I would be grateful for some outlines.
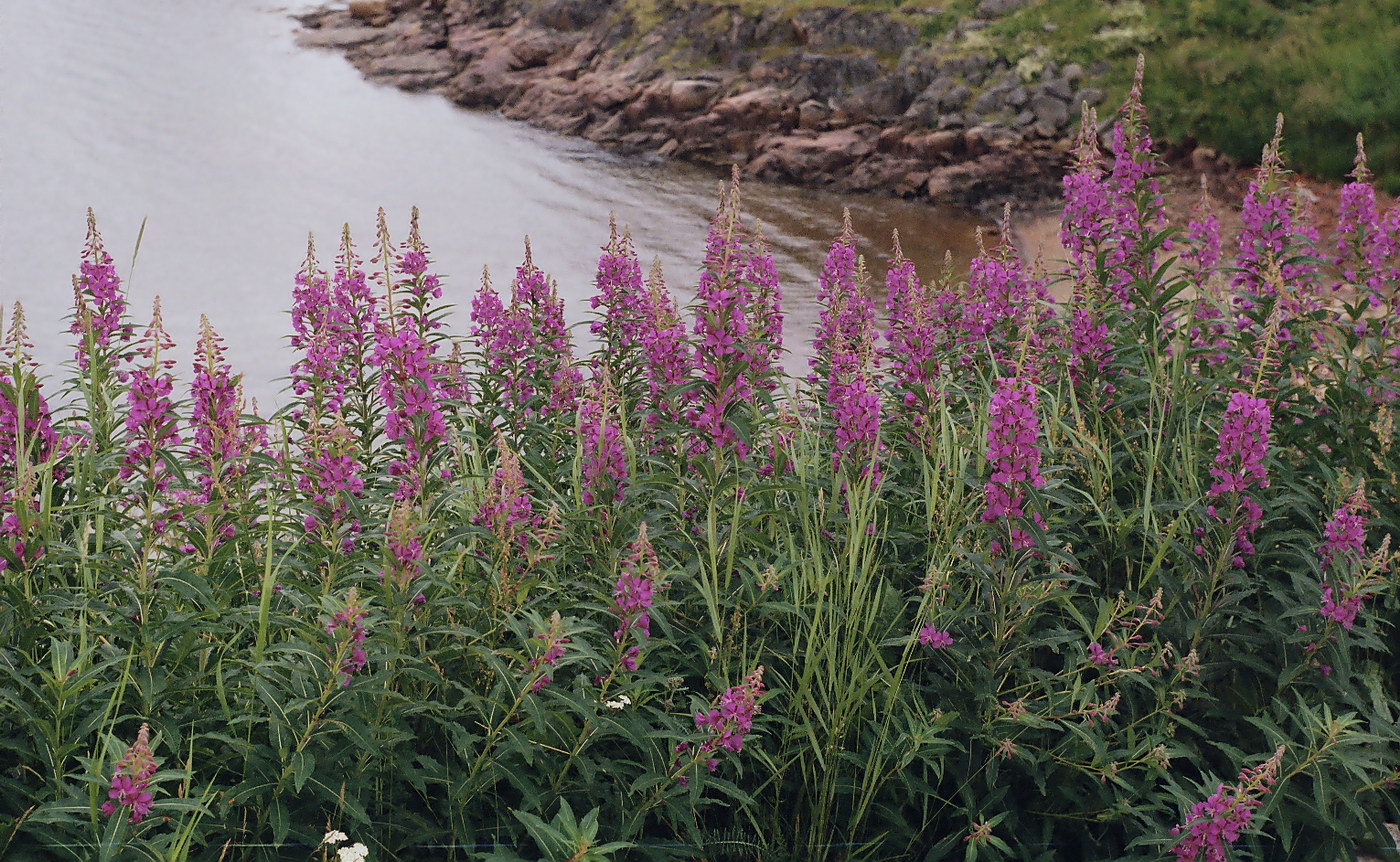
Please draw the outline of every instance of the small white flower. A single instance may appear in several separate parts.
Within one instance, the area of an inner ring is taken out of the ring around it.
[[[349,839],[345,833],[338,830],[331,830],[326,833],[323,839],[323,844],[339,844]]]
[[[339,862],[364,862],[368,857],[369,851],[366,845],[362,843],[357,843],[349,847],[344,847],[337,850]]]
[[[631,699],[625,695],[620,695],[617,699],[605,701],[605,705],[609,708],[616,710],[621,710],[632,703]]]

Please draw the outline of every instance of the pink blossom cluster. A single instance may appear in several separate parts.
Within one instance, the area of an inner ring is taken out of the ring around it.
[[[647,526],[643,522],[637,538],[632,544],[613,592],[613,610],[619,621],[618,627],[613,634],[615,642],[623,645],[634,630],[644,637],[650,637],[650,612],[657,594],[666,585],[660,581],[660,567],[658,558],[647,534]],[[640,644],[633,644],[625,648],[621,663],[626,670],[636,671],[640,658]]]
[[[1284,750],[1281,745],[1273,756],[1257,767],[1243,769],[1235,785],[1220,784],[1206,800],[1194,804],[1189,811],[1184,825],[1173,827],[1168,834],[1181,837],[1171,850],[1178,862],[1226,862],[1228,847],[1238,840],[1276,781]]]
[[[1012,242],[1009,222],[1003,222],[1001,246],[989,253],[981,253],[970,263],[967,292],[963,305],[961,362],[970,363],[990,350],[990,359],[1001,366],[1029,377],[1036,375],[1045,341],[1041,326],[1052,318],[1054,313],[1049,306],[1050,299],[1045,278],[1029,277]]]
[[[130,371],[127,395],[128,411],[124,421],[128,441],[119,475],[127,480],[140,471],[156,492],[165,493],[170,481],[169,470],[158,454],[164,448],[178,444],[177,421],[171,397],[173,389],[173,376],[170,372],[176,362],[169,355],[175,344],[163,328],[159,297],[154,304],[152,320],[144,335],[139,354],[146,360],[145,366]]]
[[[603,338],[610,358],[625,356],[639,344],[645,313],[639,300],[646,293],[640,262],[632,244],[630,233],[624,232],[619,236],[615,217],[610,220],[610,237],[598,261],[594,295],[589,299],[592,309],[604,308],[603,317],[590,323],[590,333]]]
[[[1165,223],[1163,202],[1156,175],[1159,165],[1153,150],[1142,93],[1144,67],[1140,56],[1131,89],[1113,129],[1112,150],[1114,156],[1109,181],[1112,188],[1110,226],[1114,238],[1110,250],[1110,290],[1127,308],[1132,304],[1129,287],[1133,280],[1145,278],[1154,268],[1153,253],[1146,241],[1150,233],[1161,229]]]
[[[749,445],[737,432],[734,412],[753,400],[756,346],[750,323],[753,290],[744,277],[746,235],[740,220],[737,184],[724,199],[708,230],[704,267],[698,283],[693,326],[696,368],[701,385],[693,390],[687,416],[689,422],[700,434],[691,452],[696,453],[716,450],[733,450],[741,460],[747,458]]]
[[[329,650],[336,664],[335,671],[341,678],[341,687],[348,687],[353,675],[367,666],[367,655],[363,645],[367,635],[367,630],[364,621],[369,614],[352,591],[345,606],[334,613],[324,628],[335,643]]]
[[[88,370],[91,349],[97,355],[106,355],[116,341],[119,346],[132,336],[132,326],[123,323],[127,303],[113,259],[104,249],[93,212],[90,208],[87,215],[87,238],[79,275],[74,277],[75,301],[76,305],[74,318],[69,330],[81,339],[75,355],[80,369]],[[107,359],[108,364],[113,364],[120,356]]]
[[[1370,579],[1355,577],[1357,565],[1361,562],[1365,547],[1365,532],[1370,505],[1366,498],[1364,484],[1359,484],[1354,493],[1324,526],[1324,541],[1319,551],[1323,569],[1335,569],[1335,576],[1327,578],[1323,584],[1322,599],[1319,612],[1323,618],[1336,622],[1349,632],[1354,626],[1356,618],[1369,595]]]
[[[1191,346],[1207,350],[1206,361],[1208,365],[1219,365],[1225,362],[1229,328],[1221,292],[1217,286],[1220,272],[1221,246],[1219,218],[1212,209],[1203,187],[1200,201],[1187,227],[1185,247],[1181,255],[1190,280],[1198,293],[1192,306],[1192,317],[1188,334]]]
[[[505,543],[518,542],[523,546],[529,537],[525,531],[536,522],[532,503],[519,458],[498,431],[496,445],[500,464],[487,482],[486,493],[473,523],[488,527],[499,540]]]
[[[547,669],[556,666],[566,653],[566,647],[572,640],[566,636],[561,617],[557,610],[552,615],[545,631],[536,634],[534,638],[543,642],[543,650],[528,661],[528,669],[535,675],[527,689],[529,693],[536,693],[553,682],[552,676]]]
[[[487,372],[499,382],[505,402],[523,408],[527,416],[539,413],[548,415],[574,411],[583,378],[574,364],[572,340],[564,320],[563,305],[552,280],[533,263],[531,250],[527,238],[523,263],[516,269],[509,306],[505,306],[486,276],[472,303],[472,334],[483,356]]]
[[[673,396],[674,389],[689,380],[694,360],[691,347],[686,336],[686,328],[674,299],[668,290],[658,263],[649,275],[645,292],[641,297],[642,318],[637,337],[643,353],[643,364],[648,390],[644,420],[647,432],[652,433],[664,421],[678,422],[680,418],[679,399]]]
[[[392,318],[380,321],[377,331],[372,361],[379,369],[379,393],[385,409],[384,432],[388,439],[402,446],[402,452],[388,468],[389,473],[401,480],[394,493],[396,499],[407,499],[418,496],[422,491],[425,463],[432,451],[447,435],[446,420],[440,405],[439,363],[433,358],[434,348],[404,316],[396,321]]]
[[[364,370],[370,367],[370,357],[380,312],[379,304],[357,255],[347,226],[344,232],[333,277],[331,299],[335,311],[329,314],[327,328],[318,338],[338,338],[341,344],[314,367],[318,376],[333,391],[343,394],[343,382],[353,381],[360,383]],[[333,360],[339,364],[328,372],[325,364]]]
[[[1233,566],[1243,567],[1245,558],[1255,552],[1251,537],[1262,523],[1262,510],[1247,492],[1253,488],[1266,488],[1268,484],[1267,470],[1264,464],[1268,449],[1271,421],[1270,404],[1264,399],[1236,391],[1231,393],[1218,437],[1218,450],[1209,473],[1214,480],[1207,492],[1209,516],[1225,521],[1238,517],[1235,532]],[[1218,503],[1234,502],[1235,511],[1219,513]]]
[[[136,738],[116,764],[108,794],[109,799],[100,806],[103,815],[109,817],[126,808],[130,809],[129,819],[131,823],[140,823],[150,812],[153,805],[153,795],[149,789],[149,780],[158,769],[159,763],[154,757],[149,742],[149,726],[142,722]]]
[[[953,645],[953,639],[949,632],[939,630],[934,624],[930,623],[921,627],[918,632],[918,640],[921,645],[934,649],[941,649]]]
[[[760,234],[754,237],[746,254],[742,281],[752,286],[752,303],[749,317],[751,321],[751,352],[749,357],[752,364],[754,385],[768,391],[775,390],[779,384],[776,373],[783,349],[783,332],[782,289],[776,263],[764,237]]]
[[[341,539],[341,551],[348,552],[353,548],[354,538],[361,529],[357,520],[347,520],[350,500],[363,494],[364,483],[361,473],[363,466],[358,460],[355,436],[337,413],[332,422],[312,425],[305,434],[305,467],[298,479],[298,489],[327,514],[331,527],[347,526],[349,534]],[[308,534],[317,529],[320,523],[316,515],[308,514],[303,521]]]
[[[1319,238],[1316,230],[1302,212],[1285,182],[1281,155],[1282,117],[1273,138],[1265,148],[1260,166],[1249,186],[1241,211],[1236,262],[1238,269],[1232,283],[1236,290],[1236,304],[1241,313],[1236,325],[1243,330],[1251,325],[1245,314],[1254,309],[1261,298],[1279,297],[1279,284],[1287,284],[1289,289],[1281,301],[1280,309],[1287,318],[1316,309],[1317,268],[1307,257],[1315,254]],[[1280,334],[1286,341],[1289,336],[1285,328]]]
[[[328,275],[318,267],[313,246],[309,247],[306,262],[296,276],[292,297],[292,327],[291,346],[300,353],[291,370],[292,391],[304,400],[314,414],[339,411],[343,402],[349,377],[344,357],[349,347],[347,340],[350,336],[345,321],[345,297],[333,295]],[[338,274],[337,287],[347,284]]]
[[[889,322],[885,335],[885,350],[899,403],[916,429],[927,423],[925,408],[935,399],[935,384],[941,368],[940,361],[949,340],[960,333],[961,310],[954,295],[937,284],[921,282],[913,262],[904,257],[897,232],[893,236],[893,256],[886,274],[886,306]]]
[[[863,344],[873,344],[875,319],[873,302],[866,294],[859,277],[854,233],[848,210],[843,216],[843,231],[831,244],[820,275],[817,298],[820,308],[818,325],[813,344],[813,355],[809,362],[814,369],[813,382],[819,382],[829,397],[838,382],[846,378],[860,361],[858,352]]]
[[[986,505],[980,519],[985,523],[1000,523],[1007,526],[1012,550],[1023,550],[1034,545],[1030,534],[1020,523],[1028,516],[1025,507],[1028,489],[1043,487],[1045,479],[1040,475],[1039,421],[1036,414],[1037,396],[1033,385],[1027,380],[1017,377],[1007,377],[996,380],[996,390],[990,401],[987,457],[991,472],[985,487]],[[1029,516],[1043,528],[1044,523],[1038,511]]]
[[[626,492],[628,476],[621,424],[616,397],[609,381],[596,379],[591,382],[579,412],[581,430],[583,489],[582,498],[585,505],[607,502],[621,502]]]
[[[206,317],[202,316],[200,340],[195,354],[190,427],[193,433],[193,459],[204,469],[199,478],[204,502],[208,501],[215,486],[245,469],[236,461],[250,452],[257,439],[242,427],[239,413],[242,403],[240,382],[224,359],[223,339],[216,333]]]
[[[700,711],[695,714],[696,730],[707,731],[710,736],[699,745],[702,752],[714,752],[718,747],[734,753],[741,752],[744,739],[752,730],[753,719],[761,710],[758,702],[763,693],[763,666],[759,667],[738,685],[728,688],[720,697],[717,705],[706,711]]]

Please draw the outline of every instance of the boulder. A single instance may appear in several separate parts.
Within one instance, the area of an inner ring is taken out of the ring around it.
[[[863,48],[890,53],[902,51],[917,40],[917,35],[912,27],[883,13],[859,11],[839,8],[818,8],[799,11],[792,18],[793,35],[798,42],[811,50],[819,52],[831,52],[852,48]]]
[[[1038,122],[1045,123],[1055,127],[1066,125],[1070,116],[1067,102],[1058,98],[1047,95],[1039,95],[1030,100],[1030,109],[1035,116]]]
[[[357,20],[369,23],[378,26],[388,22],[390,18],[390,3],[386,0],[351,0],[348,4],[348,10],[351,16]]]
[[[809,99],[798,105],[798,127],[804,129],[816,129],[831,116],[831,109],[825,104],[813,99]]]
[[[730,125],[743,128],[755,128],[768,125],[778,121],[788,105],[783,92],[775,87],[769,86],[736,94],[722,99],[713,106],[712,111]]]
[[[868,125],[830,131],[815,135],[797,134],[765,139],[760,146],[762,151],[750,165],[750,170],[761,178],[789,179],[824,185],[828,185],[836,179],[835,174],[874,152],[876,135],[874,127]]]
[[[303,47],[332,48],[343,49],[361,46],[385,38],[386,32],[384,28],[367,26],[353,26],[349,27],[323,27],[318,29],[300,30],[296,35],[296,43]]]
[[[911,135],[905,138],[902,149],[909,155],[926,163],[934,163],[948,160],[961,152],[963,147],[963,133],[953,130],[941,130]]]
[[[940,110],[947,112],[959,110],[965,105],[972,94],[970,88],[958,84],[941,96],[938,103]]]
[[[1082,103],[1086,103],[1092,107],[1095,107],[1103,103],[1106,98],[1106,94],[1104,90],[1096,87],[1090,87],[1079,90],[1075,93],[1071,100],[1071,105],[1076,108]]]
[[[1047,95],[1067,102],[1071,99],[1073,91],[1068,81],[1062,78],[1052,78],[1043,82],[1038,90],[1038,95]]]
[[[691,113],[707,106],[720,87],[716,82],[698,79],[685,79],[672,82],[669,89],[669,103],[671,110],[677,113]]]

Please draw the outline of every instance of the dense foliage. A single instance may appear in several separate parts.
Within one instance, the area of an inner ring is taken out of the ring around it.
[[[372,260],[363,264],[347,232],[329,270],[310,252],[293,288],[291,403],[269,419],[248,414],[213,327],[203,326],[188,395],[179,400],[158,307],[149,327],[134,326],[113,264],[92,224],[76,285],[73,376],[55,394],[30,361],[21,311],[12,314],[0,391],[0,531],[0,855],[18,859],[447,858],[1311,859],[1331,862],[1395,818],[1400,736],[1391,535],[1400,524],[1395,412],[1399,364],[1400,214],[1378,212],[1363,160],[1345,191],[1337,235],[1318,239],[1271,143],[1244,207],[1241,233],[1225,243],[1207,209],[1183,229],[1164,225],[1144,113],[1135,93],[1121,114],[1109,158],[1086,136],[1065,186],[1065,264],[1056,276],[1023,264],[1005,243],[978,256],[967,277],[920,275],[897,251],[883,283],[884,313],[848,226],[833,243],[820,279],[821,319],[806,376],[783,371],[781,287],[764,242],[742,224],[737,184],[721,202],[692,307],[679,310],[657,264],[647,277],[626,233],[613,232],[598,263],[592,356],[577,360],[556,287],[527,254],[504,295],[486,279],[470,300],[470,331],[454,336],[417,222],[397,246],[381,223]]]

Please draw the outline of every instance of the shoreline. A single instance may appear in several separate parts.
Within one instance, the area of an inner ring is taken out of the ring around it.
[[[745,176],[843,192],[874,192],[997,213],[1008,199],[1041,207],[1056,198],[1082,104],[1104,106],[1108,93],[1095,85],[1104,70],[1049,63],[1028,81],[1003,57],[939,55],[937,44],[924,44],[907,24],[883,13],[836,9],[752,13],[702,0],[672,4],[647,22],[638,21],[629,3],[604,0],[394,0],[361,0],[346,10],[324,8],[299,15],[298,45],[341,51],[367,79],[407,90],[436,92],[462,107],[499,110],[503,116],[564,135],[579,136],[630,154],[649,154],[719,167],[738,165]]]

